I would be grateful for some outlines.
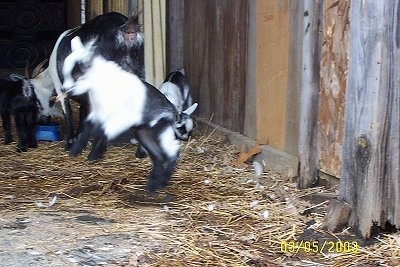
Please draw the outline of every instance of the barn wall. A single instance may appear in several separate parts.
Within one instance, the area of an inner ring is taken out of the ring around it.
[[[198,114],[201,118],[210,119],[215,123],[231,130],[239,132],[256,139],[263,144],[267,144],[286,152],[297,154],[297,137],[298,127],[297,120],[298,86],[289,86],[290,24],[290,1],[268,1],[254,0],[216,1],[212,0],[202,1],[188,0],[184,1],[169,1],[167,10],[169,22],[167,26],[167,67],[169,71],[180,64],[185,67],[195,100],[200,103]],[[178,28],[183,24],[183,35]],[[289,97],[290,105],[286,102]],[[290,116],[291,123],[287,122]]]
[[[203,118],[210,119],[215,123],[232,130],[243,133],[244,127],[247,60],[248,31],[247,31],[249,3],[247,0],[227,1],[206,0],[202,1],[192,0],[185,0],[183,10],[183,58],[182,63],[193,91],[194,99],[199,102],[198,115]]]
[[[67,28],[70,29],[75,27],[81,25],[81,1],[79,0],[70,0],[72,1],[68,1],[68,5],[66,5],[67,13]]]
[[[128,0],[105,0],[101,1],[97,0],[86,0],[86,19],[88,20],[93,18],[101,14],[113,11],[119,12],[127,16],[130,14],[130,5]],[[135,4],[137,3],[133,4],[131,5],[137,5]],[[139,1],[137,0],[134,2]]]
[[[289,53],[290,37],[289,16],[290,10],[288,1],[276,0],[278,1],[256,1],[256,18],[255,31],[256,53],[254,65],[250,66],[250,70],[255,72],[256,104],[256,139],[264,143],[287,152],[285,141],[286,133],[286,126],[287,108],[286,104],[288,83]]]
[[[138,9],[141,10],[141,20],[143,23],[143,31],[145,38],[145,63],[146,81],[158,87],[164,80],[166,76],[165,50],[166,40],[165,18],[166,8],[166,0],[154,0],[150,1],[142,0],[138,0]]]
[[[350,0],[328,0],[323,2],[323,32],[320,81],[320,89],[318,119],[318,166],[319,170],[335,177],[340,177],[342,160],[342,147],[344,132],[344,124],[345,96],[348,65],[348,46],[349,24],[349,12]]]
[[[340,184],[340,198],[350,204],[352,209],[349,221],[349,225],[359,230],[362,236],[369,237],[373,223],[383,227],[388,222],[400,229],[399,191],[400,172],[399,141],[400,122],[399,101],[400,93],[399,72],[400,42],[398,32],[400,28],[399,15],[399,3],[368,0],[350,0],[350,24],[351,36],[349,46],[349,68],[346,93],[345,108],[345,123],[343,147],[343,160]]]

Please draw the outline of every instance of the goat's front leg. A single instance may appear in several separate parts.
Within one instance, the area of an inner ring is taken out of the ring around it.
[[[37,121],[37,113],[35,112],[28,112],[30,113],[26,114],[26,130],[27,140],[27,144],[29,148],[35,148],[38,146],[37,143],[36,133]]]
[[[18,139],[17,150],[15,151],[20,152],[26,152],[27,150],[27,129],[26,124],[25,117],[23,113],[18,112],[14,114],[15,126],[16,124]]]
[[[63,100],[65,104],[65,108],[66,108],[64,115],[65,125],[66,123],[67,137],[67,142],[65,148],[66,151],[70,150],[70,149],[74,143],[75,136],[73,128],[73,124],[72,119],[73,121],[71,105],[70,104],[69,97],[68,97]]]
[[[105,134],[103,129],[98,125],[96,126],[92,132],[93,139],[93,143],[91,152],[89,153],[88,158],[89,161],[93,161],[101,159],[105,153],[107,149],[108,138]]]
[[[13,140],[11,130],[11,115],[10,113],[6,111],[1,114],[3,130],[4,130],[4,144],[9,144],[14,141]]]
[[[69,151],[69,155],[74,157],[82,153],[83,149],[85,149],[91,136],[92,136],[92,132],[96,129],[93,129],[96,127],[94,123],[90,121],[85,121],[84,126],[83,124],[82,130],[78,136],[76,140],[71,147]]]

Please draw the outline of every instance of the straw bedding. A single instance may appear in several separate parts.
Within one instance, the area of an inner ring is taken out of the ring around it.
[[[87,151],[82,155],[72,159],[64,150],[64,142],[39,142],[39,148],[22,154],[15,152],[15,145],[0,145],[0,217],[0,229],[6,229],[6,225],[19,218],[33,216],[40,218],[57,215],[58,220],[38,228],[37,233],[42,238],[41,249],[46,251],[41,257],[55,257],[61,266],[310,266],[396,266],[400,264],[400,234],[379,235],[371,244],[357,239],[347,231],[334,235],[320,229],[329,199],[336,197],[337,189],[313,188],[306,190],[298,190],[294,181],[268,170],[258,173],[257,168],[250,163],[238,168],[235,164],[239,150],[226,142],[224,136],[197,128],[191,140],[185,143],[170,186],[154,195],[148,195],[144,189],[147,175],[151,167],[150,159],[135,159],[135,145],[110,146],[103,161],[90,163],[86,161]],[[294,241],[298,246],[301,241],[319,241],[319,249],[325,241],[341,241],[356,242],[360,246],[357,252],[329,252],[325,249],[315,253],[302,248],[289,251],[288,247],[282,247],[283,242]],[[97,262],[93,257],[91,263],[79,261],[79,254],[94,248],[86,244],[83,250],[74,249],[83,240],[98,241],[108,236],[113,238],[107,242],[115,246],[128,242],[125,252],[102,251],[102,256],[111,254]],[[0,256],[10,250],[16,247],[0,248]],[[35,238],[31,236],[31,242],[25,241],[35,248]],[[52,236],[47,236],[48,231],[53,232]]]

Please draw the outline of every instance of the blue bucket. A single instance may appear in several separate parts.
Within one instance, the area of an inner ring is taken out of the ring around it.
[[[62,140],[59,128],[59,124],[54,122],[46,125],[38,125],[36,129],[36,137],[38,141],[58,141]]]

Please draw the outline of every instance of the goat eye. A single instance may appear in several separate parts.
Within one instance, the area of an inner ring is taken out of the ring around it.
[[[83,76],[85,68],[84,64],[82,63],[84,62],[78,62],[74,67],[72,71],[72,76],[74,80],[76,80],[80,77]]]

